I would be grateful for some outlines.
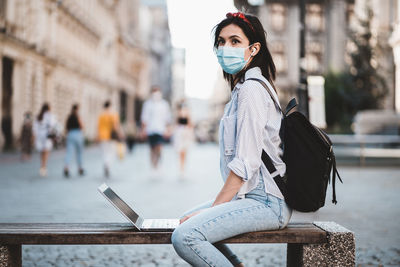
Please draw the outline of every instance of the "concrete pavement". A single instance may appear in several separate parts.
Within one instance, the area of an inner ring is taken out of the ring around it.
[[[39,160],[36,154],[30,162],[20,163],[16,154],[0,154],[0,222],[126,222],[123,217],[97,192],[97,186],[103,182],[100,151],[98,147],[92,147],[86,150],[84,158],[87,175],[79,178],[75,167],[71,168],[71,178],[65,179],[62,174],[64,150],[52,152],[49,163],[49,175],[46,179],[38,176]],[[399,192],[400,186],[400,168],[392,167],[379,168],[375,167],[338,167],[345,184],[337,184],[338,205],[330,204],[332,194],[328,193],[326,206],[315,213],[295,213],[291,221],[315,221],[319,220],[334,221],[355,232],[356,236],[356,256],[357,266],[400,266],[400,224]],[[145,218],[176,218],[188,208],[215,197],[222,184],[219,174],[219,154],[217,145],[195,145],[189,155],[186,179],[182,181],[178,179],[177,157],[171,146],[165,146],[161,170],[162,176],[156,179],[150,173],[148,146],[138,144],[131,155],[127,155],[123,161],[115,160],[111,173],[112,177],[106,182],[127,202]],[[134,245],[130,246],[23,246],[23,266],[188,266],[176,255],[171,246],[145,246]],[[233,245],[232,247],[248,266],[285,266],[285,245]]]

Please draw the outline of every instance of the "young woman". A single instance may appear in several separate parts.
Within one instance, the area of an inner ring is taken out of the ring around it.
[[[97,141],[99,141],[101,146],[103,163],[104,177],[109,179],[111,174],[110,172],[111,166],[114,159],[115,153],[115,146],[114,141],[123,137],[120,125],[120,120],[118,114],[111,110],[111,103],[108,99],[103,106],[103,110],[98,118]]]
[[[55,131],[57,122],[54,116],[50,111],[50,106],[48,103],[44,103],[38,116],[34,123],[33,130],[34,130],[35,142],[36,149],[40,152],[41,165],[39,173],[43,177],[47,176],[47,163],[50,151],[51,151],[53,146],[53,142],[52,138],[54,138]]]
[[[83,126],[78,113],[79,109],[79,105],[75,103],[72,107],[71,112],[67,119],[66,124],[66,129],[67,133],[66,140],[66,154],[64,164],[64,175],[67,179],[69,176],[69,166],[72,156],[73,158],[74,151],[76,151],[77,162],[79,175],[84,175],[84,172],[82,158],[82,154],[84,146],[84,139],[82,131]]]
[[[187,152],[193,140],[193,128],[190,116],[190,112],[187,104],[185,100],[179,101],[178,107],[176,123],[173,136],[173,143],[175,148],[179,155],[179,178],[184,180],[185,176],[185,167]]]
[[[286,167],[280,156],[282,152],[279,146],[281,142],[279,135],[281,120],[281,115],[274,105],[272,98],[263,86],[257,81],[248,79],[259,79],[268,85],[273,93],[276,100],[278,100],[273,84],[275,77],[275,67],[270,53],[267,46],[265,32],[260,22],[256,17],[239,13],[228,13],[226,18],[216,26],[215,31],[214,47],[225,78],[230,83],[232,91],[231,99],[226,105],[223,117],[220,123],[220,169],[224,184],[215,199],[188,212],[182,217],[180,226],[176,228],[172,236],[172,242],[175,249],[182,258],[193,266],[244,266],[226,245],[217,242],[242,233],[255,231],[280,229],[286,227],[291,216],[291,209],[287,206],[281,193],[273,178],[278,174],[283,177]],[[269,155],[277,171],[271,175],[261,160],[263,150]]]

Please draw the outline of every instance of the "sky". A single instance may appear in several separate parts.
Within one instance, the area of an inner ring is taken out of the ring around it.
[[[235,12],[236,10],[233,4],[233,0],[167,0],[169,24],[173,46],[179,48],[185,48],[186,52],[185,87],[185,93],[187,97],[192,98],[208,99],[212,94],[217,75],[221,70],[213,50],[213,43],[212,28],[224,19],[227,12]]]

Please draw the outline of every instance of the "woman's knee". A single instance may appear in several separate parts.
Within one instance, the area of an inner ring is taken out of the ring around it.
[[[180,250],[189,247],[205,240],[204,236],[198,231],[196,229],[189,227],[182,227],[182,225],[176,228],[172,234],[171,238],[171,242],[176,250]]]
[[[171,242],[173,246],[178,253],[182,250],[183,250],[186,245],[187,247],[186,239],[187,241],[187,232],[181,227],[177,227],[173,232],[171,238]]]

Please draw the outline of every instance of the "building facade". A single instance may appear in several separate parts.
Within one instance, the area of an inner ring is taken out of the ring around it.
[[[35,117],[44,102],[48,102],[61,125],[63,125],[73,103],[81,104],[80,110],[87,138],[92,139],[96,138],[97,117],[105,100],[110,99],[115,110],[119,112],[123,124],[134,123],[134,105],[137,92],[146,86],[146,80],[150,78],[147,52],[138,36],[140,31],[139,20],[139,0],[87,0],[83,1],[69,0],[0,0],[0,69],[2,85],[0,92],[1,105],[0,114],[2,121],[2,133],[0,137],[0,145],[12,145],[19,133],[24,113],[30,111]]]
[[[167,6],[166,0],[141,0],[141,5],[142,3],[140,20],[144,25],[142,32],[142,36],[145,41],[145,46],[149,54],[150,66],[150,86],[156,85],[160,86],[163,96],[169,101],[171,100],[173,92],[172,91],[172,71],[173,59],[171,38],[168,21]]]
[[[323,75],[329,71],[340,72],[347,69],[350,62],[348,57],[349,33],[357,25],[356,16],[364,11],[367,0],[305,0],[305,59],[300,63],[300,1],[288,0],[283,1],[273,0],[256,1],[240,0],[234,0],[235,6],[240,10],[258,15],[267,33],[267,40],[277,68],[277,84],[282,93],[280,96],[283,103],[287,103],[288,98],[294,96],[299,86],[300,66],[304,68],[308,75]],[[388,43],[394,18],[393,13],[395,0],[372,0],[368,2],[374,11],[374,17],[370,27],[375,40],[379,40],[380,44],[379,66],[382,74],[385,78],[388,89],[388,94],[382,106],[386,109],[393,109],[395,93],[393,78],[393,53],[388,47]],[[257,4],[248,4],[253,2]]]
[[[393,25],[393,31],[390,38],[390,44],[393,48],[394,59],[395,67],[395,95],[394,99],[395,103],[395,109],[397,113],[400,113],[400,5],[399,0],[395,0],[395,8],[393,9],[395,13],[394,18],[395,21]]]

